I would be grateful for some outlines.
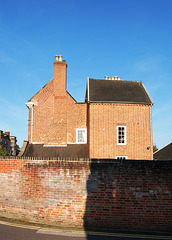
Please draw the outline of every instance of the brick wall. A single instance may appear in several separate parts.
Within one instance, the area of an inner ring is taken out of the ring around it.
[[[72,143],[76,143],[76,129],[79,128],[87,128],[87,104],[85,103],[76,103],[76,102],[68,93],[67,95],[67,110],[68,108],[67,117],[67,142],[68,144]]]
[[[151,137],[152,128],[151,130],[149,126],[152,126],[152,118],[149,105],[135,104],[99,103],[90,103],[89,106],[89,112],[88,110],[89,118],[88,122],[89,128],[89,154],[90,158],[116,158],[116,156],[126,156],[130,159],[138,159],[151,160],[151,147],[153,147],[153,143]],[[126,125],[126,135],[127,141],[126,145],[117,145],[117,125]],[[146,148],[149,147],[149,149]]]
[[[80,104],[73,99],[67,91],[64,96],[53,96],[53,84],[54,78],[31,99],[35,104],[33,108],[33,127],[32,142],[37,143],[43,143],[46,145],[66,145],[72,143],[76,143],[76,128],[86,128],[87,121],[86,118],[87,104],[84,103]],[[29,135],[28,138],[31,143],[31,135],[30,137],[31,129],[31,115],[32,110],[30,107],[29,112],[29,127],[28,131]]]
[[[172,161],[107,161],[109,160],[91,162],[87,160],[78,161],[60,160],[52,161],[12,159],[0,159],[0,184],[1,188],[0,197],[0,216],[15,218],[36,222],[66,226],[88,227],[89,226],[134,229],[171,231],[172,227]]]

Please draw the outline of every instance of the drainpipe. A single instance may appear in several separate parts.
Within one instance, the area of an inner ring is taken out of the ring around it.
[[[150,137],[151,147],[150,145],[151,153],[151,160],[153,160],[153,139],[152,126],[152,103],[149,107],[150,122]]]
[[[33,109],[34,103],[32,102],[27,102],[29,103],[25,103],[28,108],[31,108],[31,144],[32,142],[33,128]]]

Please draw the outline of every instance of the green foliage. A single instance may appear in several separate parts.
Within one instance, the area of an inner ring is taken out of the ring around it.
[[[10,156],[10,152],[9,154],[8,152],[3,150],[2,146],[0,146],[0,156]]]
[[[156,152],[158,149],[155,143],[153,146],[153,152]]]

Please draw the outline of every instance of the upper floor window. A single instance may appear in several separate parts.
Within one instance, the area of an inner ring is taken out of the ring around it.
[[[118,126],[117,127],[117,145],[126,145],[126,126],[120,126],[122,125]]]
[[[87,143],[87,129],[85,128],[81,128],[83,129],[76,129],[76,143],[80,144],[84,144]]]

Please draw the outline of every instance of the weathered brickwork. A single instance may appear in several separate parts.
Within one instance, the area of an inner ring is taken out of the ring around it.
[[[139,159],[151,160],[151,150],[153,146],[153,142],[151,140],[152,131],[151,126],[152,117],[150,111],[150,105],[132,104],[103,103],[90,103],[89,108],[89,124],[89,156],[92,158],[116,158],[116,156],[127,156],[128,159]],[[117,145],[117,126],[122,125],[126,126],[126,145]]]
[[[0,184],[1,188],[0,197],[0,216],[15,218],[39,223],[54,224],[60,226],[87,227],[91,226],[102,227],[149,230],[171,231],[172,227],[172,161],[130,161],[110,161],[106,160],[97,162],[83,161],[69,161],[65,160],[61,161],[21,160],[16,160],[0,159]]]
[[[33,119],[32,136],[32,143],[42,143],[45,145],[50,145],[65,146],[71,143],[76,143],[76,128],[86,128],[87,120],[86,121],[87,104],[84,103],[80,104],[75,101],[65,89],[65,92],[63,90],[63,97],[62,94],[62,90],[55,95],[54,91],[55,85],[55,81],[53,78],[49,83],[36,94],[31,100],[34,104],[33,111],[31,107],[29,110],[29,119],[28,138],[31,143],[31,123]],[[56,64],[62,65],[60,63]]]
[[[28,134],[28,141],[31,142],[31,132],[32,116],[33,118],[32,141],[33,142],[44,142],[48,136],[52,136],[53,134],[53,127],[52,129],[53,121],[53,103],[54,99],[53,94],[53,79],[32,98],[31,99],[34,104],[33,111],[32,113],[32,108],[29,108],[29,115]],[[49,140],[48,138],[47,141]]]

